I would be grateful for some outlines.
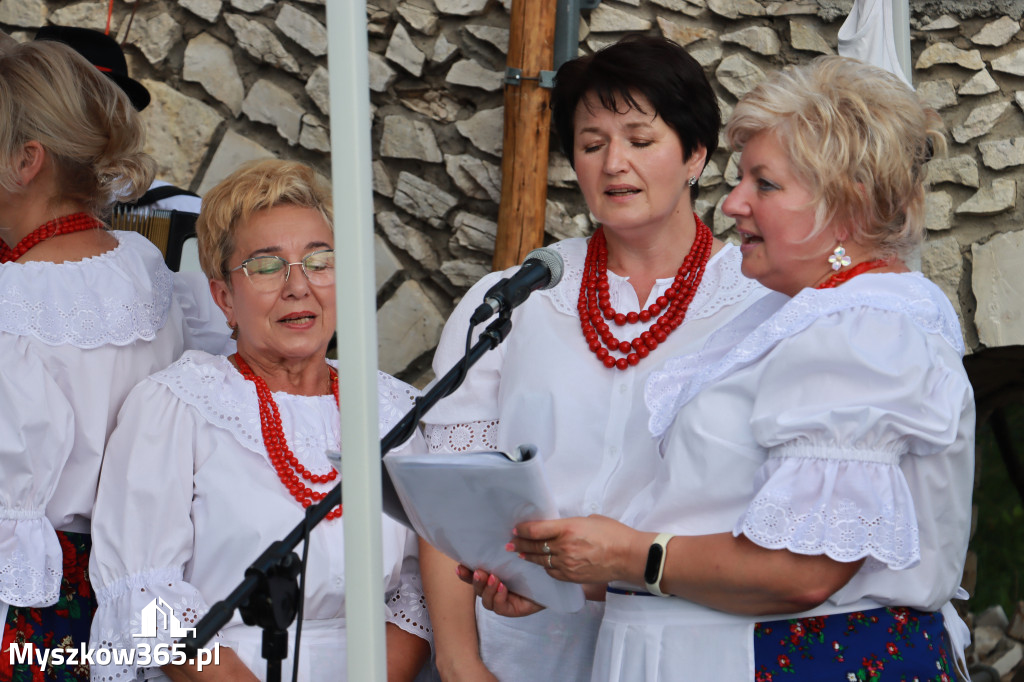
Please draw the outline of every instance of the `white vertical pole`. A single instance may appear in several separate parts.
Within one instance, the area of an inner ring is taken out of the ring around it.
[[[347,679],[353,682],[383,682],[386,678],[381,520],[381,475],[378,428],[377,387],[376,297],[373,268],[373,223],[366,0],[327,0],[326,7],[329,50],[331,161],[335,218],[339,376],[342,440],[346,607],[347,631]]]
[[[892,4],[893,33],[895,49],[899,63],[908,82],[913,84],[914,80],[911,57],[910,34],[910,19],[909,0],[891,0]]]

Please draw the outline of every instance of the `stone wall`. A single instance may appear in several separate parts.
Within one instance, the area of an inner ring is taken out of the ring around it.
[[[445,317],[464,290],[489,269],[499,202],[504,53],[508,45],[510,0],[370,0],[367,7],[375,201],[380,354],[382,368],[421,385],[429,376],[429,358]],[[111,31],[126,40],[130,71],[152,91],[153,103],[144,113],[162,178],[203,193],[242,161],[270,155],[302,160],[329,174],[325,0],[154,0],[144,3],[115,2]],[[934,186],[928,196],[928,240],[921,254],[921,268],[946,291],[962,316],[966,341],[971,349],[1023,343],[1024,238],[1017,199],[1019,171],[1024,164],[1024,41],[1021,0],[964,3],[929,0],[910,3],[914,80],[923,99],[941,112],[950,130],[950,154],[930,164]],[[659,33],[685,45],[706,68],[727,116],[740,96],[774,68],[835,52],[837,32],[853,0],[603,0],[596,9],[582,13],[579,50],[587,53],[617,40],[626,30]],[[0,0],[0,27],[23,41],[45,22],[104,29],[108,2],[67,3],[48,0]],[[592,227],[569,166],[559,152],[552,151],[546,229],[552,239],[586,234]],[[704,174],[698,210],[719,236],[733,239],[730,222],[718,208],[735,180],[736,158],[720,148]]]

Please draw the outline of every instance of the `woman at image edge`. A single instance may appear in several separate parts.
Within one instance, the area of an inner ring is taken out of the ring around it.
[[[558,511],[565,516],[594,513],[617,516],[652,477],[659,459],[647,431],[641,387],[649,372],[672,356],[700,348],[707,336],[764,293],[764,289],[741,275],[739,249],[718,242],[693,211],[698,178],[719,138],[718,103],[701,66],[678,45],[662,38],[637,37],[564,64],[558,72],[552,98],[553,120],[588,207],[602,227],[589,239],[567,239],[551,246],[562,255],[566,272],[557,287],[536,293],[512,313],[512,333],[470,370],[464,385],[426,414],[425,431],[432,451],[511,450],[523,442],[537,445]],[[473,590],[458,581],[454,562],[425,545],[420,550],[426,596],[434,626],[438,669],[445,680],[547,681],[588,680],[603,604],[603,586],[578,614],[544,612],[524,618],[506,618],[474,607]],[[488,289],[507,272],[487,275],[468,292],[447,323],[433,364],[439,377],[462,356],[469,317]]]
[[[853,60],[830,56],[774,74],[740,100],[725,130],[732,147],[742,150],[740,180],[723,205],[742,239],[743,272],[789,299],[750,334],[737,338],[727,326],[699,353],[674,359],[649,379],[645,395],[665,465],[653,484],[622,517],[625,523],[599,516],[520,524],[511,547],[561,580],[611,583],[594,666],[594,680],[637,681],[679,679],[698,682],[791,680],[952,679],[951,653],[960,658],[969,635],[948,600],[967,597],[959,588],[970,526],[974,431],[974,397],[962,363],[963,345],[957,317],[944,293],[919,273],[908,272],[901,257],[924,237],[924,164],[944,143],[937,114],[920,106],[915,94],[892,74]],[[485,607],[528,613],[523,601],[480,576],[475,585]]]

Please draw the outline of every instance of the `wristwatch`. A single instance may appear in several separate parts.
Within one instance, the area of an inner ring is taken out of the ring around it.
[[[655,538],[650,547],[644,572],[645,587],[651,594],[662,597],[667,597],[671,595],[662,592],[659,587],[663,574],[667,551],[667,544],[674,535],[667,533],[661,533]]]

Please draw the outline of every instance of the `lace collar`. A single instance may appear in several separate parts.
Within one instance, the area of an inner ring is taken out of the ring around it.
[[[962,355],[964,347],[957,317],[949,301],[939,288],[919,273],[884,273],[862,275],[840,287],[826,290],[805,289],[789,300],[779,293],[766,296],[710,337],[701,352],[671,359],[663,367],[650,375],[645,387],[645,401],[650,412],[649,429],[653,436],[660,437],[668,428],[679,409],[693,398],[701,389],[762,357],[784,339],[804,330],[821,317],[857,307],[904,314],[925,333],[938,335]]]
[[[86,349],[109,345],[124,346],[139,340],[152,340],[166,321],[172,298],[173,280],[158,249],[143,236],[133,232],[113,231],[112,235],[119,241],[117,247],[101,255],[80,261],[57,264],[44,262],[10,263],[0,265],[0,331],[20,336],[31,336],[49,345],[69,345]]]
[[[701,319],[709,317],[724,308],[747,298],[755,290],[764,288],[756,281],[743,276],[740,270],[742,259],[739,249],[731,244],[727,244],[719,252],[710,258],[700,285],[687,313],[687,319]],[[587,238],[571,238],[556,243],[550,246],[562,256],[565,270],[561,281],[552,289],[538,292],[550,299],[558,311],[578,318],[577,306],[588,242]],[[611,304],[617,309],[629,309],[621,300],[624,293],[628,291],[628,279],[609,272]],[[657,279],[656,289],[662,291],[672,284],[673,278]]]
[[[230,433],[240,445],[269,459],[263,441],[257,396],[254,385],[242,377],[226,357],[199,351],[186,351],[179,360],[164,370],[151,376],[152,380],[168,387],[175,396],[198,411],[203,420]],[[340,425],[337,418],[338,413],[332,396],[301,396],[284,393],[273,393],[280,409],[283,425],[292,450],[306,466],[321,469],[328,466],[323,454],[327,448],[338,449],[340,442]],[[412,387],[378,370],[378,403],[379,433],[382,437],[407,413],[418,394]],[[332,367],[337,367],[337,361],[327,360]]]

